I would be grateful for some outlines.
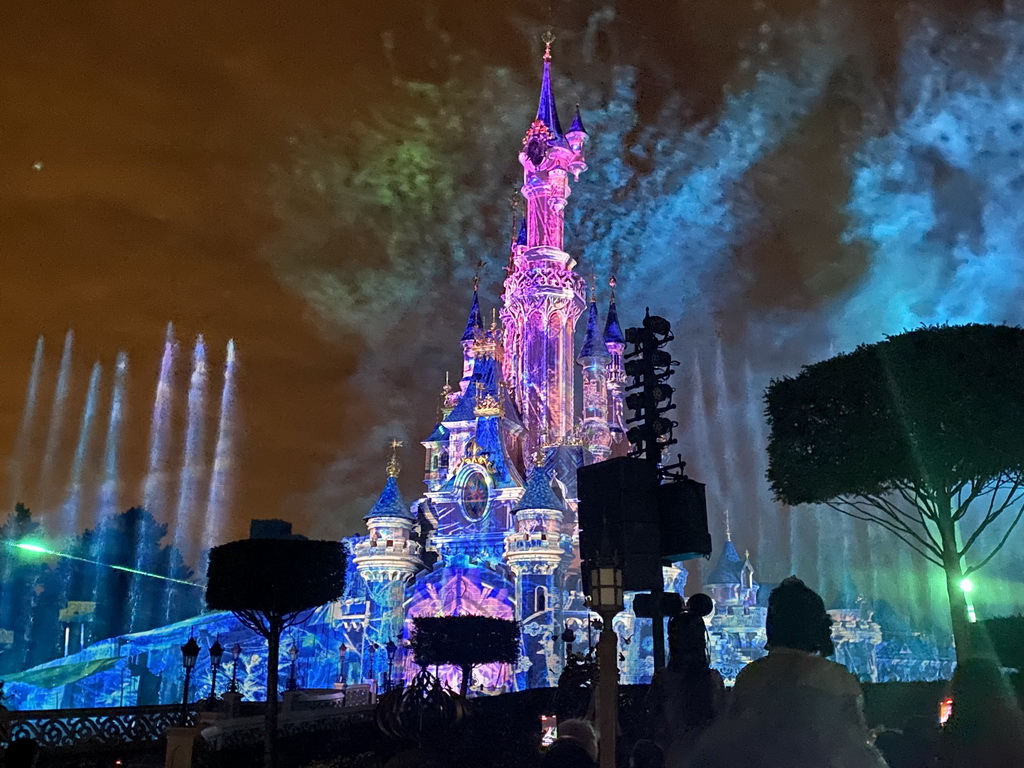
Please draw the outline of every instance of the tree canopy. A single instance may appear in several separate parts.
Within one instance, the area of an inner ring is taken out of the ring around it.
[[[213,609],[229,610],[237,613],[258,613],[281,618],[290,617],[329,602],[341,596],[345,586],[346,552],[340,542],[278,539],[245,539],[214,547],[210,552],[206,598],[208,606]]]
[[[794,377],[773,381],[766,392],[766,412],[770,430],[768,479],[777,499],[786,504],[822,503],[854,517],[881,525],[931,562],[945,569],[959,649],[967,640],[964,598],[959,589],[959,579],[983,567],[1001,550],[1024,513],[1024,371],[1024,328],[976,324],[960,326],[932,326],[910,331],[809,366]],[[991,531],[997,537],[979,554],[978,541],[1008,509],[1007,521]],[[969,551],[973,556],[969,565],[961,563]]]

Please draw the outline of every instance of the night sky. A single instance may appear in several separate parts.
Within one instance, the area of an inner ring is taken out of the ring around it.
[[[888,180],[892,206],[867,199],[868,172],[897,150],[919,159],[929,138],[909,127],[906,82],[921,74],[908,60],[909,41],[927,24],[941,40],[976,39],[980,45],[928,66],[979,59],[1018,34],[1017,28],[993,34],[999,3],[862,1],[842,3],[693,0],[677,3],[545,2],[541,3],[301,2],[132,3],[106,1],[14,3],[0,12],[0,357],[0,457],[13,454],[36,337],[43,333],[48,348],[34,443],[45,427],[63,334],[75,329],[75,376],[61,448],[65,466],[74,447],[89,364],[102,362],[105,388],[118,349],[130,354],[130,405],[122,461],[124,507],[142,480],[153,395],[166,324],[171,320],[182,343],[175,417],[181,427],[189,343],[204,333],[213,367],[210,403],[216,403],[225,342],[239,344],[238,436],[232,521],[222,538],[244,535],[249,517],[285,517],[307,534],[333,536],[352,534],[383,481],[387,439],[406,439],[402,485],[408,498],[419,492],[420,439],[432,427],[445,368],[455,372],[474,263],[484,258],[483,293],[492,305],[500,288],[519,138],[532,118],[544,27],[554,26],[558,100],[565,117],[578,99],[592,133],[591,172],[573,191],[569,246],[586,274],[618,272],[628,324],[647,302],[677,323],[677,357],[710,373],[721,355],[724,380],[764,383],[838,349],[934,318],[1017,321],[1018,281],[959,274],[965,258],[982,271],[995,269],[992,200],[973,178],[985,170],[945,159],[924,172],[933,220],[906,248],[931,265],[929,250],[946,242],[971,249],[932,271],[895,279],[890,243],[906,237],[903,226],[884,228],[879,211],[907,205],[913,182]],[[732,513],[752,530],[747,545],[757,551],[759,532],[777,528],[761,489],[757,500]],[[1002,292],[981,309],[944,298],[989,282]],[[738,457],[721,468],[743,474],[748,488],[763,486],[756,458]],[[35,488],[29,478],[23,501],[45,512],[63,492]],[[751,412],[747,390],[734,408],[704,393],[712,417]],[[981,62],[973,75],[998,81],[998,68]],[[748,115],[773,104],[759,129]],[[1017,103],[995,85],[989,97]]]

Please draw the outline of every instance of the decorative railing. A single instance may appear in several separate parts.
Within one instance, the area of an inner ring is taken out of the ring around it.
[[[91,748],[159,741],[169,727],[181,725],[182,705],[153,705],[136,707],[52,710],[0,711],[0,746],[7,747],[11,741],[25,737],[34,739],[41,747],[52,749]],[[192,706],[186,713],[186,725],[195,725],[198,711]]]

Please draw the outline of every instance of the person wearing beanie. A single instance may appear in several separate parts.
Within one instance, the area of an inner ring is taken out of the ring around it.
[[[766,624],[767,655],[748,664],[737,677],[727,714],[705,734],[691,759],[678,765],[690,768],[719,768],[741,765],[747,768],[822,768],[885,768],[886,762],[873,746],[863,713],[863,695],[858,679],[841,665],[824,658],[834,653],[830,619],[820,596],[794,575],[783,581],[769,596]]]

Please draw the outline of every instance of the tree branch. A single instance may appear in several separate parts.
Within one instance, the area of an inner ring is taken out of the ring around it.
[[[982,561],[975,565],[965,569],[965,575],[969,575],[979,570],[992,560],[995,555],[1000,551],[1007,541],[1010,535],[1021,519],[1024,514],[1024,504],[1022,504],[1016,516],[1007,529],[997,546]]]
[[[826,506],[855,519],[871,523],[876,523],[893,534],[918,554],[928,561],[942,567],[941,551],[935,551],[933,546],[927,541],[900,521],[893,522],[885,518],[871,513],[851,504],[858,511],[854,512],[840,505],[848,502],[842,501],[840,502],[826,502]]]

